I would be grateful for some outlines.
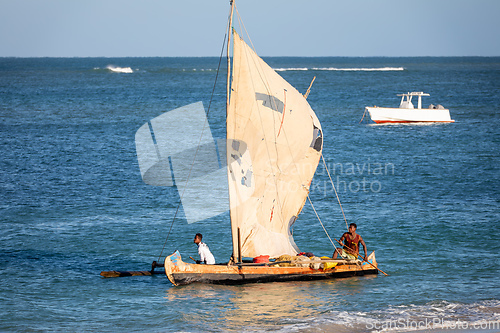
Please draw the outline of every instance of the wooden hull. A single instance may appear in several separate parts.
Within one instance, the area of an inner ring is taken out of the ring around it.
[[[231,285],[238,284],[272,282],[287,281],[316,280],[356,276],[371,274],[378,274],[377,265],[374,253],[370,255],[369,260],[375,267],[365,262],[355,261],[349,262],[342,260],[338,260],[336,267],[325,269],[316,269],[309,267],[298,267],[294,266],[290,267],[269,266],[264,264],[260,266],[233,265],[229,266],[224,264],[218,265],[210,265],[190,264],[183,262],[178,251],[165,259],[165,271],[168,278],[175,286],[193,283],[200,283],[223,284]],[[325,262],[333,262],[333,260],[325,260]]]

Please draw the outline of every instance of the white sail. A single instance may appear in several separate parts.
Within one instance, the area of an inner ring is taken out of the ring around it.
[[[307,198],[310,184],[320,158],[322,146],[322,133],[319,121],[304,97],[269,66],[234,32],[233,61],[233,74],[230,100],[227,117],[227,151],[230,210],[233,240],[233,254],[238,256],[238,229],[240,230],[241,256],[248,257],[267,255],[274,257],[284,254],[294,255],[299,251],[292,237],[290,228],[297,218]]]

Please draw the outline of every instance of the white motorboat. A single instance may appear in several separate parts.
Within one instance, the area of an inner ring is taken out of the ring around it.
[[[409,93],[396,95],[402,97],[399,108],[391,108],[372,106],[374,107],[366,107],[364,112],[368,111],[372,120],[376,123],[396,123],[419,122],[454,122],[450,116],[449,110],[440,105],[435,106],[431,104],[427,109],[422,109],[422,96],[430,96],[429,94],[421,92],[407,92]],[[418,96],[418,105],[416,109],[412,103],[412,99],[414,96]]]

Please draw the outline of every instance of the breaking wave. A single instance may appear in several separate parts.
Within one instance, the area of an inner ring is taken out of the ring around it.
[[[182,69],[182,71],[195,71],[193,72],[198,71],[203,71],[201,72],[207,71],[211,72],[212,71],[216,71],[216,69],[212,69],[208,68],[209,69],[202,68],[200,69],[195,68],[191,69]]]
[[[133,69],[132,71],[131,67],[119,67],[111,65],[108,65],[106,68],[111,71],[113,72],[120,73],[133,73]]]
[[[384,332],[422,332],[448,330],[462,332],[500,332],[500,300],[489,300],[470,304],[445,302],[447,301],[432,302],[422,305],[409,305],[391,306],[385,309],[371,312],[361,312],[333,311],[327,314],[312,318],[308,321],[289,325],[277,332],[296,331],[306,331],[319,330],[325,332],[369,332],[373,333]]]
[[[405,71],[404,67],[391,67],[369,68],[347,68],[325,67],[314,67],[312,68],[276,68],[273,70],[278,71],[306,71],[310,70],[321,71]]]

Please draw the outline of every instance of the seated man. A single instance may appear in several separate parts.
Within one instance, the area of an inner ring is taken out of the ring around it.
[[[364,260],[367,261],[367,249],[365,243],[360,235],[356,233],[357,227],[355,223],[351,223],[349,227],[348,232],[344,233],[340,239],[340,243],[344,244],[344,249],[336,249],[333,255],[333,259],[337,259],[338,255],[344,258],[353,259],[357,259],[359,252],[359,242],[363,246],[364,254]]]
[[[215,260],[214,257],[210,251],[208,246],[204,243],[202,241],[202,235],[201,233],[197,233],[194,239],[194,243],[198,245],[198,252],[200,256],[200,261],[197,261],[197,263],[214,264],[215,264]]]

